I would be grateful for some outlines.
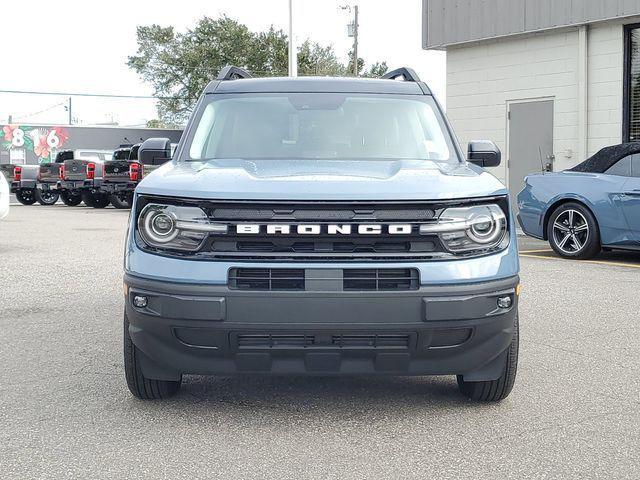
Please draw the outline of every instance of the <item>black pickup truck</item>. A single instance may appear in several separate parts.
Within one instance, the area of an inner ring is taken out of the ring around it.
[[[132,201],[135,188],[142,176],[142,167],[137,161],[137,154],[141,144],[137,144],[130,147],[121,147],[114,151],[113,158],[104,162],[104,171],[100,191],[109,195],[110,201],[115,208],[122,209],[130,208]]]
[[[109,196],[105,193],[101,192],[99,187],[102,181],[103,169],[103,161],[97,160],[90,160],[79,158],[64,160],[60,170],[60,180],[57,185],[61,192],[67,192],[74,195],[74,201],[80,202],[75,195],[79,195],[79,198],[88,206],[95,208],[105,208],[110,202]]]

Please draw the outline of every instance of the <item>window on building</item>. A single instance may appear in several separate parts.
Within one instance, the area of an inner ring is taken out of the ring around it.
[[[640,26],[634,26],[627,29],[625,85],[625,100],[626,105],[625,120],[625,141],[640,141]]]

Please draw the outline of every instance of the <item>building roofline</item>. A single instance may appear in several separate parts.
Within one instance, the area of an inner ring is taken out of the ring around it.
[[[424,50],[444,50],[503,39],[566,29],[574,29],[586,25],[593,25],[610,22],[630,23],[640,17],[640,0],[634,0],[638,4],[627,7],[626,11],[609,9],[611,11],[595,10],[590,2],[591,10],[586,3],[583,11],[571,4],[555,10],[540,12],[541,6],[528,0],[514,0],[513,8],[508,11],[496,10],[502,3],[498,0],[490,0],[467,11],[459,8],[459,0],[422,0],[423,13],[422,46]],[[474,15],[479,18],[475,27],[469,28],[469,22],[476,22]],[[601,0],[588,0],[596,3]]]

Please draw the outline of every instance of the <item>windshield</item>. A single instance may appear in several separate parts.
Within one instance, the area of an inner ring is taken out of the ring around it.
[[[459,162],[440,114],[430,96],[391,96],[323,93],[292,93],[288,94],[264,94],[218,95],[205,108],[197,120],[197,126],[188,151],[190,160],[231,159],[257,160],[272,159],[434,160],[445,162]]]

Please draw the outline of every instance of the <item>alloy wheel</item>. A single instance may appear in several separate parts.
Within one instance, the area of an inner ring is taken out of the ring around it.
[[[587,220],[582,213],[573,209],[569,209],[560,213],[556,218],[553,224],[552,233],[555,244],[559,250],[568,255],[574,255],[584,248],[589,239],[590,232]]]

